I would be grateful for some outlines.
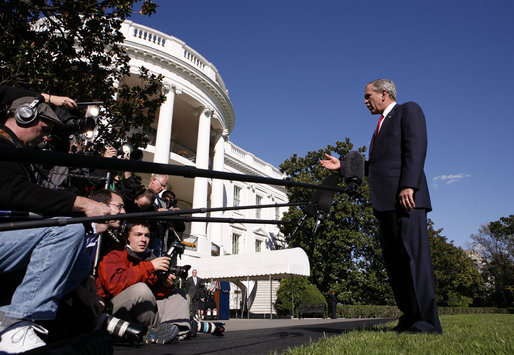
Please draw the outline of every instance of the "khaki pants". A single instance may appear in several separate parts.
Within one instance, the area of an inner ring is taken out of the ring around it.
[[[129,287],[116,296],[111,300],[113,307],[113,315],[124,320],[138,323],[145,326],[153,326],[165,322],[169,322],[178,326],[181,330],[190,329],[189,303],[190,301],[189,296],[183,289],[177,289],[167,297],[160,300],[156,300],[154,295],[149,287],[144,283],[138,283]]]

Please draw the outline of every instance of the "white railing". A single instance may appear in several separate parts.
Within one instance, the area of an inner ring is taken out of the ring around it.
[[[180,40],[174,37],[148,27],[134,23],[131,21],[125,21],[122,25],[121,30],[125,37],[125,43],[130,42],[142,44],[149,46],[159,51],[163,52],[163,56],[170,55],[184,62],[189,64],[217,83],[220,88],[228,95],[228,91],[216,67],[204,58],[203,56]]]
[[[240,157],[244,159],[246,156],[246,152],[238,147],[232,144],[230,144],[231,150],[231,152]]]
[[[247,165],[263,173],[264,175],[275,178],[282,178],[284,174],[281,174],[279,170],[272,165],[258,158],[254,155],[248,152],[237,146],[231,142],[227,142],[225,146],[225,154],[237,160],[241,161],[245,165]]]
[[[205,66],[205,63],[197,56],[190,50],[189,50],[186,48],[184,48],[184,58],[191,62],[193,65],[203,70]]]
[[[166,39],[161,36],[160,36],[153,32],[143,28],[134,27],[133,30],[133,35],[134,37],[149,41],[150,42],[164,47],[165,45]]]

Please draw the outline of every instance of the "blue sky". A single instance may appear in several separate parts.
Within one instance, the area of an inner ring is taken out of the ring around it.
[[[514,0],[426,1],[343,1],[265,0],[255,1],[221,0],[158,0],[158,13],[149,17],[135,16],[131,19],[183,40],[217,67],[230,93],[236,119],[230,140],[247,151],[276,166],[295,153],[301,156],[349,136],[354,146],[368,146],[378,118],[370,115],[363,102],[364,85],[377,78],[389,78],[397,84],[398,102],[415,101],[423,108],[427,121],[429,144],[425,170],[429,182],[434,210],[429,215],[437,228],[444,228],[442,234],[459,246],[466,247],[470,236],[484,224],[514,213],[513,154],[514,119],[510,117],[514,103]]]

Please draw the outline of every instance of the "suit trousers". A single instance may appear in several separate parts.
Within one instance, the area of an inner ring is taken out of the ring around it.
[[[441,333],[442,329],[439,321],[435,293],[435,283],[427,230],[426,209],[415,209],[409,212],[399,210],[382,212],[374,211],[379,221],[380,235],[384,261],[397,305],[404,314],[400,317],[399,326],[400,330],[408,330],[416,332]]]

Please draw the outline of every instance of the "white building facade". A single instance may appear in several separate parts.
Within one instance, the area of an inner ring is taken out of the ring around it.
[[[125,40],[124,45],[131,59],[131,71],[136,78],[142,65],[152,72],[164,76],[166,100],[161,107],[154,124],[155,132],[149,132],[152,141],[145,151],[144,160],[160,163],[193,166],[197,168],[269,177],[279,179],[283,177],[279,170],[230,142],[229,137],[235,122],[234,111],[224,83],[216,68],[197,52],[178,39],[127,20],[122,27]],[[176,195],[181,209],[234,206],[234,204],[248,205],[287,203],[287,196],[284,187],[204,178],[189,179],[170,175],[168,186]],[[233,254],[263,251],[274,248],[274,243],[281,235],[276,225],[254,225],[238,224],[228,225],[220,223],[192,222],[186,231],[198,240],[197,256]],[[282,214],[287,208],[219,212],[212,212],[208,216],[259,219],[280,219]],[[237,242],[233,235],[240,236]],[[206,240],[215,244],[214,248]]]
[[[137,83],[140,66],[145,66],[151,73],[164,75],[166,101],[161,106],[151,132],[147,132],[152,141],[144,153],[144,160],[162,163],[188,166],[219,171],[269,177],[277,179],[284,178],[278,169],[230,142],[229,137],[235,122],[234,112],[227,89],[215,66],[193,49],[177,38],[126,20],[121,29],[125,37],[124,45],[131,59],[130,63],[132,76],[126,79],[127,83]],[[181,263],[195,265],[195,259],[216,256],[255,253],[265,253],[277,248],[283,238],[277,226],[272,224],[242,223],[186,222],[186,238],[195,246],[187,250]],[[287,203],[285,187],[251,183],[203,178],[189,178],[170,176],[168,186],[176,195],[179,209],[210,208]],[[236,210],[198,214],[193,216],[279,220],[288,207],[273,207],[260,209]],[[258,283],[247,282],[245,286],[251,288]],[[148,181],[149,176],[143,176],[143,181]]]

